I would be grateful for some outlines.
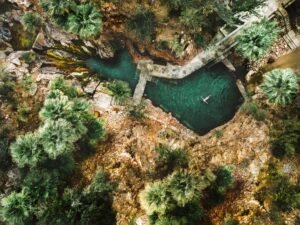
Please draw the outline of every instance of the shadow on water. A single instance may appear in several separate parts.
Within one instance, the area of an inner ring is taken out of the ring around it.
[[[240,105],[242,100],[240,93],[237,88],[234,79],[225,67],[219,64],[209,69],[202,69],[195,72],[186,78],[181,80],[154,79],[147,83],[145,94],[146,97],[152,100],[153,104],[159,106],[165,111],[171,113],[186,126],[201,135],[218,126],[223,124],[232,118]],[[136,73],[136,65],[134,65],[128,51],[122,51],[112,60],[107,61],[94,58],[88,59],[86,63],[89,68],[96,71],[102,77],[106,79],[118,79],[123,80],[129,83],[133,90],[138,81],[138,76]],[[210,95],[211,96],[207,104],[202,101],[201,97],[205,97]]]

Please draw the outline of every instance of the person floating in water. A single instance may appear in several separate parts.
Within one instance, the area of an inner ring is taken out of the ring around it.
[[[202,101],[207,104],[208,104],[208,100],[210,99],[211,95],[207,96],[205,98],[201,96]]]

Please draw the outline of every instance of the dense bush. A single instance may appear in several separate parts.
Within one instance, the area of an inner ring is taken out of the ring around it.
[[[60,155],[55,159],[48,158],[40,163],[39,166],[39,168],[46,169],[44,170],[51,172],[49,173],[56,172],[60,177],[65,178],[66,178],[72,174],[75,166],[75,162],[73,157],[72,154],[68,153],[70,154],[64,154]]]
[[[133,104],[133,105],[129,107],[129,115],[133,118],[138,120],[142,120],[146,118],[147,110],[146,111],[146,106],[144,102],[140,102],[142,103],[135,105],[137,104]]]
[[[58,193],[58,186],[60,183],[58,174],[55,172],[51,172],[51,173],[45,170],[40,170],[34,169],[36,170],[31,171],[25,178],[23,182],[23,187],[27,192],[28,197],[31,201],[31,205],[44,204],[49,200],[56,198]],[[42,207],[40,208],[36,208],[35,211],[43,211]]]
[[[262,202],[271,200],[271,204],[279,210],[282,211],[289,211],[296,208],[300,209],[300,188],[299,184],[293,184],[288,177],[279,172],[277,168],[273,164],[269,165],[269,170],[270,170],[266,179],[266,185],[258,192],[257,196],[258,200]]]
[[[55,91],[58,90],[62,92],[65,95],[71,99],[78,97],[78,93],[76,89],[71,85],[68,85],[65,79],[61,76],[59,77],[58,77],[51,82],[50,89],[51,90],[49,94],[48,97],[49,98],[54,98],[55,96],[56,95],[52,96],[52,92],[51,91]]]
[[[154,37],[155,33],[156,19],[154,13],[150,10],[145,9],[141,8],[138,8],[138,9],[131,19],[129,21],[128,26],[131,31],[134,32],[137,37],[141,39],[145,39],[150,40]]]
[[[295,155],[293,154],[298,153],[300,152],[299,145],[300,147],[300,122],[297,120],[286,120],[288,121],[283,121],[274,126],[272,131],[271,134],[271,141],[272,151],[273,155],[280,158],[286,156],[290,157]]]
[[[67,23],[68,15],[70,15],[76,7],[76,4],[74,0],[40,0],[41,5],[43,9],[47,12],[51,19],[59,26],[65,29],[67,29]]]
[[[26,12],[22,18],[22,22],[25,29],[25,30],[33,33],[38,31],[42,25],[42,20],[40,16],[38,14],[30,12]]]
[[[187,9],[186,9],[182,12],[180,17],[180,21],[182,24],[190,29],[197,30],[202,25],[206,22],[205,19],[206,15],[203,14],[199,9],[195,8],[189,8]]]
[[[158,170],[160,170],[160,172],[165,171],[168,173],[173,171],[175,169],[183,168],[187,168],[188,164],[188,158],[187,154],[184,150],[180,149],[173,149],[169,147],[164,145],[161,145],[157,147],[156,146],[155,150],[158,154],[158,159],[157,157],[158,165]]]
[[[4,70],[4,65],[1,65],[0,63],[0,100],[8,100],[10,101],[13,97],[14,89],[15,85],[15,81],[12,76],[5,71]]]
[[[167,0],[162,0],[162,2],[168,6],[171,10],[177,10],[185,8],[190,8],[194,6],[195,6],[196,2],[195,0],[175,0],[171,1]]]
[[[72,152],[74,149],[74,143],[80,139],[84,140],[88,144],[95,146],[100,139],[104,136],[105,132],[102,124],[100,120],[91,114],[89,105],[87,101],[81,98],[76,98],[77,94],[76,90],[67,85],[61,78],[58,78],[51,83],[51,90],[40,112],[40,115],[44,123],[35,133],[18,137],[15,143],[11,144],[11,151],[12,157],[19,167],[29,166],[32,167],[36,167],[38,163],[41,163],[48,158],[54,160],[61,155],[65,155]],[[70,98],[64,94],[64,93],[68,94]]]
[[[171,175],[164,180],[160,181],[150,184],[146,185],[145,189],[141,192],[140,197],[140,202],[142,207],[146,212],[149,218],[150,225],[154,225],[160,224],[165,225],[169,224],[184,225],[193,225],[198,224],[202,216],[202,209],[199,203],[200,199],[200,183],[198,179],[184,172],[176,172]]]
[[[206,191],[206,204],[210,207],[214,206],[224,201],[224,198],[226,193],[229,189],[233,188],[235,183],[235,179],[233,175],[233,167],[226,165],[227,166],[222,166],[218,168],[218,169],[214,171],[209,180]]]
[[[0,137],[0,170],[6,171],[9,167],[11,164],[11,158],[9,152],[9,142],[8,138],[4,138]]]
[[[126,103],[131,95],[131,90],[129,86],[126,82],[118,80],[113,80],[115,81],[108,82],[106,85],[107,88],[111,91],[111,95],[112,95],[115,102],[119,104],[123,104]]]
[[[99,141],[100,140],[102,140],[106,135],[105,129],[104,129],[103,125],[103,121],[102,121],[96,117],[90,114],[86,114],[83,119],[84,119],[83,124],[87,129],[87,132],[82,136],[81,141],[83,143],[87,146],[87,145],[91,147],[95,147]]]
[[[37,56],[35,52],[33,52],[29,51],[31,52],[26,52],[22,54],[21,59],[25,61],[25,62],[29,64],[34,62],[36,60]]]
[[[261,109],[257,103],[253,102],[246,102],[242,105],[241,110],[241,112],[245,113],[245,114],[253,116],[257,121],[263,121],[265,120],[267,116],[266,112],[262,109]]]
[[[38,223],[40,225],[46,225],[50,224],[63,225],[67,224],[78,225],[116,225],[115,213],[112,207],[112,194],[113,188],[106,177],[102,172],[98,172],[95,177],[92,183],[88,187],[83,190],[77,189],[66,189],[63,195],[62,199],[58,199],[57,201],[52,204],[48,211],[45,211],[41,217]]]
[[[214,183],[216,189],[219,193],[223,194],[228,190],[233,187],[234,183],[235,183],[235,179],[232,173],[233,173],[233,168],[229,166],[222,166],[217,170],[215,171],[216,179]]]
[[[267,97],[270,103],[273,103],[279,105],[284,105],[291,104],[299,90],[298,79],[297,75],[294,73],[292,69],[275,69],[269,72],[268,72],[264,75],[264,79],[263,82],[260,86],[263,92]]]
[[[251,60],[256,60],[266,54],[276,40],[280,31],[280,30],[276,22],[270,21],[263,19],[260,21],[252,23],[249,27],[245,28],[237,37],[237,43],[238,41],[237,49],[243,56]]]

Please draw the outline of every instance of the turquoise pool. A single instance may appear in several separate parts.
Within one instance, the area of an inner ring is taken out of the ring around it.
[[[187,127],[202,135],[206,133],[212,129],[225,123],[233,117],[242,101],[242,98],[233,77],[223,65],[218,65],[209,69],[201,69],[195,72],[186,78],[181,80],[154,79],[147,83],[146,89],[144,95],[152,101],[154,105],[161,107],[164,111],[169,112]],[[97,58],[91,58],[86,61],[87,66],[98,73],[103,79],[119,79],[128,82],[133,91],[139,78],[136,72],[136,66],[133,62],[128,52],[124,50],[117,54],[116,58],[109,60],[104,60]],[[205,97],[210,96],[207,104],[203,102],[201,97]]]

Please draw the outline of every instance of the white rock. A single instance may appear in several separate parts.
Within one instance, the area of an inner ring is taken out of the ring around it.
[[[112,96],[108,95],[109,94],[102,93],[98,92],[100,93],[96,93],[94,96],[93,102],[94,110],[100,112],[104,110],[104,111],[108,111],[111,107],[112,100]]]
[[[143,217],[139,217],[136,221],[136,223],[135,221],[136,225],[149,225],[148,220],[147,222],[147,217],[145,216],[141,216]]]

